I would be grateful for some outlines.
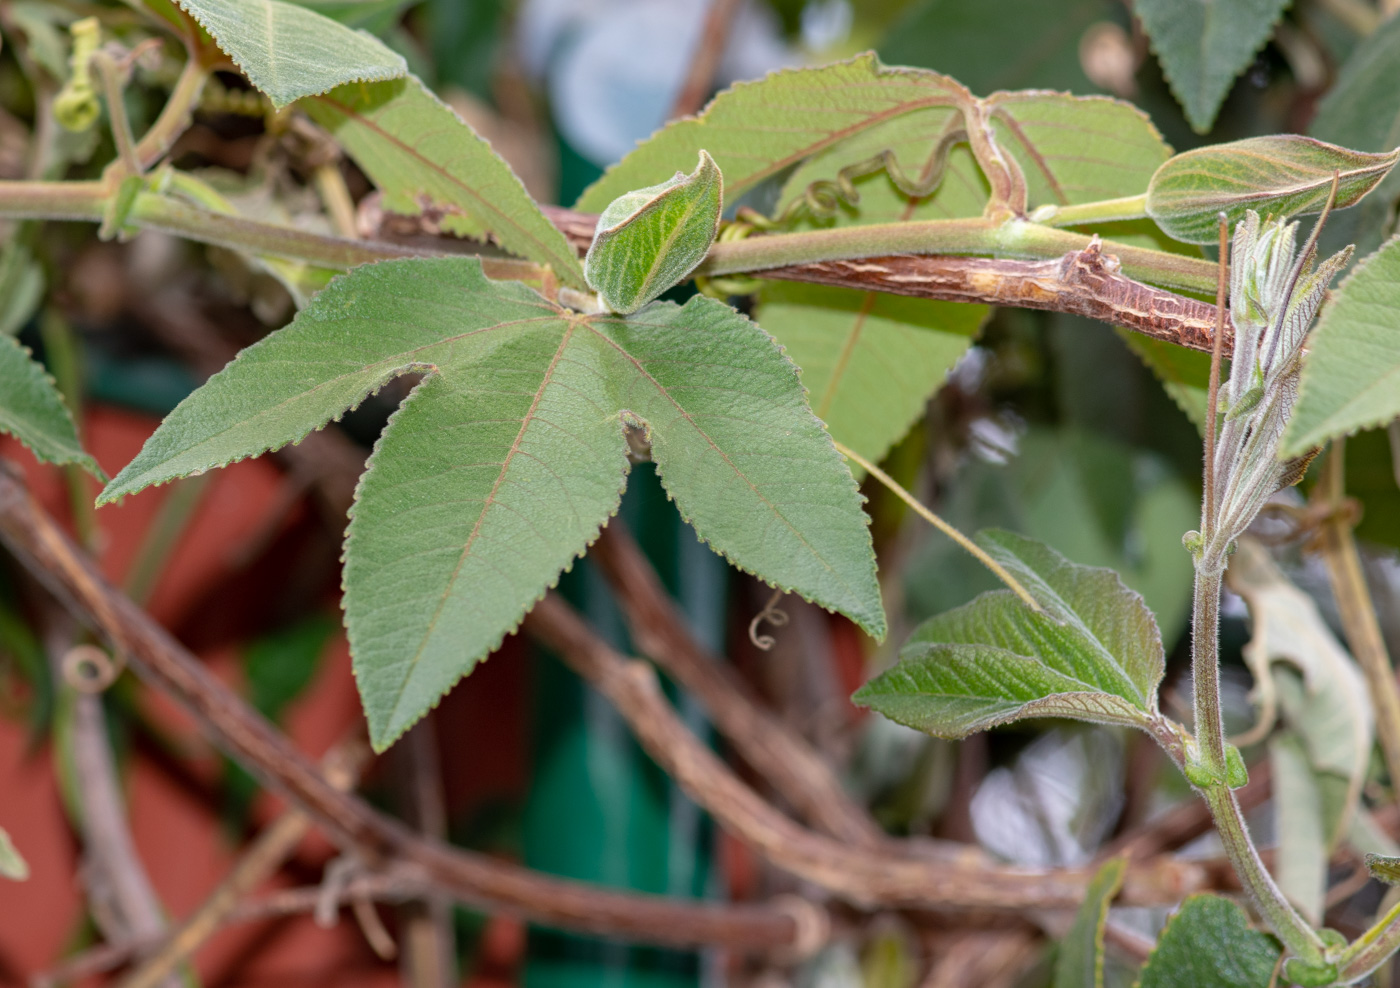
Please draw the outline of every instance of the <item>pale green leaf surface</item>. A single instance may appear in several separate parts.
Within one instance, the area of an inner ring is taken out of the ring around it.
[[[332,283],[286,328],[248,349],[170,414],[142,451],[102,493],[102,501],[293,442],[351,407],[392,377],[413,371],[429,373],[391,420],[360,484],[346,546],[345,605],[355,669],[375,745],[388,745],[493,648],[590,541],[616,508],[627,470],[624,424],[645,430],[662,482],[699,535],[741,568],[850,616],[876,637],[885,632],[870,540],[854,482],[807,404],[793,366],[762,330],[724,304],[697,296],[684,307],[658,302],[632,317],[587,316],[557,307],[516,282],[489,282],[476,259],[446,258],[365,265]]]
[[[1324,829],[1322,795],[1316,774],[1299,739],[1291,733],[1283,733],[1270,740],[1269,748],[1275,828],[1278,844],[1273,873],[1280,888],[1310,923],[1319,923],[1324,905],[1327,878],[1328,842]]]
[[[1150,39],[1171,88],[1192,127],[1201,134],[1209,130],[1236,77],[1244,71],[1268,39],[1290,0],[1231,0],[1227,2],[1202,2],[1198,0],[1138,0],[1133,9]]]
[[[727,196],[734,201],[759,182],[808,157],[894,117],[921,109],[952,106],[971,99],[966,89],[947,77],[926,70],[885,67],[870,53],[819,68],[783,70],[756,81],[740,83],[719,94],[698,117],[683,118],[667,125],[613,166],[581,195],[575,208],[598,212],[619,196],[692,167],[696,150],[704,146],[724,173]]]
[[[1059,942],[1052,988],[1104,988],[1104,934],[1110,903],[1121,887],[1126,873],[1127,859],[1120,856],[1107,862],[1096,872],[1086,888],[1084,900],[1076,911],[1070,930]]]
[[[78,464],[98,478],[106,478],[95,460],[82,449],[70,414],[52,380],[45,371],[13,337],[0,334],[0,431],[15,436],[42,462]]]
[[[551,266],[564,282],[581,289],[585,284],[577,255],[562,233],[545,217],[515,174],[485,141],[413,76],[380,83],[346,86],[306,100],[301,106],[319,124],[329,130],[382,191],[384,209],[407,216],[432,211],[441,213],[440,226],[449,233],[480,238],[490,233],[505,249],[527,259]]]
[[[993,591],[920,625],[901,651],[900,662],[855,693],[855,700],[895,720],[939,737],[957,737],[998,724],[1029,717],[1057,716],[1142,727],[1156,712],[1156,692],[1163,673],[1164,657],[1156,622],[1138,595],[1124,586],[1113,571],[1074,564],[1044,545],[1008,532],[980,532],[976,541],[1025,587],[1043,610],[1034,612],[1009,590]]]
[[[987,307],[785,282],[770,282],[764,286],[756,318],[783,346],[799,367],[815,413],[825,422],[835,439],[877,463],[923,414],[926,403],[970,345],[987,314]]]
[[[1400,19],[1391,17],[1360,43],[1341,69],[1334,84],[1327,91],[1309,128],[1311,134],[1322,140],[1363,151],[1382,152],[1400,147]],[[1355,244],[1357,259],[1366,256],[1380,246],[1393,221],[1400,198],[1400,174],[1393,170],[1361,204],[1330,219],[1320,238],[1319,253],[1325,258],[1349,244]]]
[[[1359,263],[1335,291],[1308,340],[1310,351],[1304,362],[1298,401],[1283,440],[1281,456],[1295,456],[1332,438],[1389,422],[1400,415],[1400,236],[1389,240],[1379,251]]]
[[[0,876],[15,881],[25,881],[29,876],[29,866],[15,847],[9,835],[4,829],[0,827]]]
[[[1202,894],[1188,897],[1168,922],[1140,975],[1137,988],[1266,988],[1271,982],[1281,951],[1274,938],[1250,928],[1248,915],[1240,905],[1217,895]]]
[[[306,96],[323,93],[347,83],[379,81],[401,77],[408,72],[404,59],[368,33],[356,31],[302,6],[277,0],[176,0],[179,6],[199,23],[255,86],[279,108]]]
[[[686,278],[705,257],[718,231],[723,201],[723,179],[712,158],[701,149],[699,165],[688,175],[680,173],[666,182],[621,196],[603,211],[585,261],[585,278],[612,312],[631,314]]]
[[[1147,212],[1167,234],[1186,243],[1211,244],[1218,239],[1218,213],[1224,211],[1232,225],[1242,219],[1247,209],[1280,217],[1322,211],[1330,194],[1334,173],[1340,173],[1336,209],[1356,204],[1388,174],[1400,157],[1400,148],[1387,153],[1359,152],[1299,135],[1271,135],[1204,147],[1178,154],[1158,169],[1147,188]]]

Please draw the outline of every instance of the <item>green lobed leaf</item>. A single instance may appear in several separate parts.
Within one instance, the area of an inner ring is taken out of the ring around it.
[[[280,108],[309,95],[324,93],[347,83],[380,81],[404,76],[408,72],[405,60],[368,33],[352,29],[303,6],[278,0],[176,0],[177,5],[195,19],[255,86]]]
[[[769,282],[763,287],[756,319],[775,336],[799,367],[815,413],[826,423],[834,438],[877,463],[923,414],[929,396],[936,391],[975,338],[988,311],[986,307],[787,282]]]
[[[822,67],[778,71],[754,82],[739,83],[718,95],[698,117],[688,117],[669,123],[612,167],[580,196],[576,209],[598,212],[619,196],[690,167],[697,147],[706,147],[725,176],[726,193],[733,202],[759,182],[835,144],[894,117],[920,109],[961,105],[972,98],[966,89],[945,76],[925,70],[885,67],[870,53]]]
[[[492,236],[506,249],[520,256],[552,267],[564,282],[580,289],[586,285],[577,255],[562,233],[545,217],[512,170],[485,141],[413,76],[385,82],[349,85],[305,100],[301,105],[310,117],[332,134],[382,191],[385,210],[412,216],[431,210],[441,212],[440,226],[449,233],[473,237]]]
[[[102,480],[105,475],[94,459],[82,449],[70,414],[52,380],[45,371],[13,337],[0,334],[0,431],[16,436],[41,462],[78,465]]]
[[[631,314],[687,278],[705,257],[718,231],[723,201],[723,179],[711,156],[701,149],[697,167],[688,175],[679,172],[666,182],[628,193],[615,200],[602,213],[584,264],[586,281],[614,313]]]
[[[1086,888],[1084,900],[1076,911],[1071,928],[1059,944],[1054,973],[1053,988],[1103,988],[1104,936],[1110,903],[1122,886],[1127,867],[1127,858],[1120,856],[1105,863],[1095,874]]]
[[[897,721],[938,737],[957,738],[995,725],[1032,717],[1061,717],[1142,727],[1157,713],[1157,691],[1165,665],[1157,623],[1139,595],[1127,588],[1112,570],[1077,565],[1043,544],[1005,532],[991,531],[979,533],[976,541],[1026,588],[1043,610],[1034,611],[1009,590],[992,591],[959,608],[923,622],[900,652],[900,662],[859,689],[853,699]]]
[[[1400,19],[1388,18],[1356,48],[1325,95],[1309,128],[1311,134],[1321,140],[1364,151],[1381,152],[1400,147]],[[1393,170],[1358,207],[1331,218],[1320,239],[1319,254],[1329,256],[1348,244],[1355,244],[1358,259],[1379,247],[1392,225],[1400,199],[1400,174]]]
[[[1400,237],[1395,237],[1357,265],[1335,291],[1310,336],[1299,387],[1299,397],[1283,439],[1280,456],[1296,456],[1335,437],[1383,424],[1400,415]]]
[[[1264,988],[1271,984],[1281,950],[1272,936],[1250,929],[1248,916],[1240,905],[1212,893],[1189,896],[1168,922],[1140,975],[1136,988]]]
[[[586,547],[618,504],[627,469],[626,427],[645,436],[665,488],[699,535],[737,565],[784,589],[846,614],[877,638],[885,632],[869,534],[854,481],[809,407],[793,366],[767,334],[725,304],[697,296],[684,306],[657,302],[635,316],[587,315],[561,308],[516,282],[490,282],[472,257],[367,264],[331,283],[288,326],[247,350],[176,409],[100,496],[103,503],[166,480],[218,466],[299,440],[401,373],[427,373],[381,435],[358,489],[346,546],[344,606],[358,684],[376,747],[390,744],[511,631],[527,610]]]
[[[1385,154],[1355,151],[1299,135],[1273,135],[1208,146],[1176,155],[1159,168],[1147,188],[1147,212],[1167,234],[1186,243],[1213,244],[1218,238],[1218,213],[1225,212],[1232,225],[1249,210],[1282,217],[1321,211],[1330,195],[1334,172],[1340,173],[1336,209],[1356,204],[1387,175],[1400,158],[1400,148]]]
[[[0,827],[0,876],[15,881],[25,881],[29,876],[29,866],[15,847],[9,835],[4,829]]]
[[[1170,86],[1193,129],[1202,134],[1209,130],[1235,79],[1251,64],[1256,53],[1263,47],[1291,0],[1233,0],[1223,3],[1194,0],[1137,0],[1133,8],[1148,36]]]

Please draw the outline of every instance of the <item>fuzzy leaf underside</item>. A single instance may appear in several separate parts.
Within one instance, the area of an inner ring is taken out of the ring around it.
[[[82,449],[70,414],[54,384],[46,372],[12,336],[0,335],[0,431],[15,436],[42,462],[78,464],[97,477],[105,479],[105,475],[94,459]]]
[[[764,286],[756,318],[783,346],[799,367],[815,413],[826,423],[835,439],[877,463],[923,414],[928,397],[936,391],[973,341],[988,313],[988,307],[784,282],[770,282]]]
[[[446,258],[365,265],[331,283],[289,326],[250,348],[177,408],[102,495],[104,502],[157,483],[275,448],[321,426],[396,375],[415,371],[429,374],[390,420],[361,482],[346,543],[345,606],[354,664],[374,743],[381,748],[394,740],[493,648],[593,538],[618,504],[627,469],[624,424],[644,430],[663,483],[697,533],[738,566],[848,616],[877,637],[885,632],[870,538],[854,482],[808,405],[793,366],[762,330],[727,306],[699,296],[683,306],[656,302],[632,317],[588,316],[557,307],[518,283],[488,281],[475,258]]]
[[[585,285],[578,257],[562,233],[546,218],[507,163],[450,108],[439,100],[414,76],[379,83],[348,85],[303,101],[302,108],[333,135],[383,192],[385,210],[405,215],[417,215],[430,209],[442,211],[440,226],[449,233],[480,238],[490,233],[508,251],[553,268],[563,281],[579,289]]]
[[[1177,155],[1158,169],[1147,188],[1147,212],[1164,232],[1181,241],[1196,244],[1214,243],[1218,236],[1218,214],[1224,211],[1232,225],[1242,219],[1246,210],[1282,217],[1321,211],[1329,196],[1334,173],[1340,173],[1336,209],[1354,205],[1387,176],[1400,157],[1400,149],[1385,153],[1359,152],[1300,135],[1271,135],[1204,147]]]
[[[1263,988],[1271,984],[1281,950],[1273,937],[1250,928],[1248,915],[1241,906],[1225,898],[1210,894],[1189,896],[1168,922],[1142,971],[1136,988]]]
[[[1031,717],[1061,717],[1142,727],[1156,713],[1156,691],[1163,675],[1164,657],[1156,622],[1139,595],[1126,588],[1111,570],[1074,564],[1042,544],[1006,532],[980,532],[978,542],[1021,583],[1044,610],[1034,612],[1009,590],[994,591],[922,624],[902,649],[899,663],[858,691],[854,699],[899,722],[940,737],[959,737],[994,725]]]
[[[723,179],[712,158],[702,149],[699,164],[690,175],[679,174],[668,182],[619,197],[603,213],[585,261],[586,280],[613,312],[631,314],[689,276],[706,255],[718,231],[723,201]]]
[[[966,89],[947,77],[927,70],[885,67],[869,52],[849,60],[821,67],[777,71],[758,81],[739,83],[719,94],[699,116],[677,120],[658,131],[611,168],[582,194],[574,208],[596,212],[631,190],[656,183],[692,167],[696,148],[705,147],[725,176],[726,193],[732,202],[759,182],[820,151],[895,116],[921,108],[953,105],[972,99]]]
[[[1122,856],[1107,862],[1096,872],[1086,889],[1084,899],[1076,913],[1070,929],[1058,944],[1053,984],[1053,988],[1103,988],[1104,938],[1109,905],[1122,886],[1128,861]]]
[[[1394,237],[1353,269],[1325,306],[1317,326],[1310,335],[1299,388],[1299,398],[1283,440],[1280,456],[1295,456],[1336,437],[1386,423],[1400,416],[1400,237]]]
[[[1201,2],[1197,0],[1138,0],[1132,11],[1140,18],[1172,90],[1192,127],[1199,133],[1208,131],[1236,78],[1248,67],[1273,30],[1290,0],[1234,0],[1228,3]]]
[[[174,0],[181,8],[196,20],[247,77],[278,109],[306,96],[323,93],[347,83],[372,82],[402,77],[408,70],[405,60],[371,35],[350,28],[303,6],[278,0]]]

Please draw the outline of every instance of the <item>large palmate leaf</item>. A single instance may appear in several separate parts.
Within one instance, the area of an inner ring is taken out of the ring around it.
[[[177,4],[198,22],[255,86],[279,108],[308,95],[324,93],[345,83],[385,80],[403,76],[408,71],[405,60],[369,34],[355,30],[300,5],[274,0],[176,0]]]
[[[733,202],[757,183],[822,150],[896,116],[924,108],[956,106],[972,99],[966,89],[944,75],[924,70],[885,67],[871,54],[818,68],[779,71],[755,82],[740,83],[718,95],[699,117],[685,118],[668,124],[615,165],[581,195],[575,208],[598,212],[619,196],[692,167],[697,148],[705,147],[724,174],[727,197]]]
[[[627,470],[626,429],[648,445],[665,487],[700,536],[740,567],[848,615],[877,637],[885,631],[869,536],[854,482],[809,407],[793,367],[767,334],[726,305],[698,296],[684,306],[656,302],[631,317],[581,314],[552,304],[517,282],[489,282],[476,259],[448,258],[368,264],[333,282],[286,328],[250,348],[178,407],[100,497],[102,501],[296,441],[402,373],[428,374],[390,421],[360,485],[346,546],[345,607],[357,678],[375,745],[385,747],[491,650],[592,539],[617,506]]]
[[[1121,887],[1126,873],[1127,859],[1119,856],[1107,862],[1095,874],[1085,891],[1085,897],[1076,913],[1070,929],[1058,946],[1054,975],[1053,988],[1103,988],[1104,938],[1109,905]]]
[[[1271,936],[1251,929],[1248,915],[1240,905],[1217,895],[1202,894],[1188,897],[1168,922],[1142,971],[1137,988],[1264,988],[1273,982],[1281,948]]]
[[[799,367],[816,415],[825,421],[834,438],[877,463],[922,415],[926,402],[975,337],[988,310],[985,306],[950,303],[821,286],[774,282],[764,286],[757,318],[780,342]]]
[[[1060,717],[1144,727],[1157,715],[1157,688],[1163,675],[1164,655],[1156,622],[1140,596],[1127,588],[1112,570],[1076,565],[1043,544],[1005,532],[980,532],[978,542],[1022,584],[1042,608],[1034,611],[1009,590],[993,591],[921,625],[901,651],[899,663],[860,689],[853,699],[897,721],[939,737],[957,738],[996,725],[1030,717]]]
[[[1400,236],[1357,265],[1328,302],[1309,340],[1310,351],[1303,366],[1299,398],[1283,440],[1281,455],[1296,456],[1337,436],[1380,425],[1400,416]]]
[[[1209,130],[1234,81],[1252,61],[1269,37],[1290,0],[1233,0],[1224,4],[1197,0],[1138,0],[1133,9],[1149,36],[1164,73],[1191,126],[1200,134]]]
[[[82,449],[70,414],[54,384],[45,371],[13,337],[0,334],[0,431],[14,435],[43,462],[78,464],[96,476],[105,477],[95,460]]]
[[[412,76],[379,83],[347,85],[305,100],[300,106],[319,124],[329,130],[382,191],[386,210],[412,216],[431,209],[442,213],[440,225],[446,232],[473,237],[492,235],[506,249],[525,258],[551,266],[565,282],[581,289],[585,283],[577,256],[561,232],[546,219],[513,171],[482,138]]]
[[[1153,175],[1147,190],[1146,211],[1167,234],[1186,243],[1210,244],[1218,238],[1218,214],[1223,211],[1232,224],[1242,220],[1246,211],[1285,216],[1321,211],[1329,198],[1335,174],[1338,180],[1336,209],[1356,204],[1388,174],[1400,158],[1400,149],[1387,153],[1365,153],[1299,135],[1271,135],[1200,148],[1173,157]]]
[[[1400,19],[1391,17],[1357,47],[1322,100],[1309,132],[1319,139],[1363,151],[1382,152],[1400,148]],[[1357,207],[1332,217],[1323,233],[1318,253],[1325,258],[1348,244],[1355,244],[1358,259],[1378,248],[1390,228],[1400,201],[1400,172],[1394,171]]]

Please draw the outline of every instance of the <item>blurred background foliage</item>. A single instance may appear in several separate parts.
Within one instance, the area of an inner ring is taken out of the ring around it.
[[[757,654],[742,632],[767,592],[728,570],[682,524],[645,464],[636,468],[622,511],[706,644],[729,655],[783,716],[846,768],[850,783],[892,831],[978,841],[995,855],[1028,864],[1080,864],[1115,834],[1185,795],[1182,783],[1119,731],[1033,725],[949,745],[856,713],[844,698],[922,619],[992,588],[991,577],[945,540],[921,528],[892,496],[867,485],[892,625],[889,645],[878,649],[840,621],[792,600],[774,652]],[[1156,612],[1171,658],[1167,697],[1179,704],[1192,567],[1179,541],[1198,516],[1200,446],[1195,426],[1119,334],[1100,324],[1048,312],[995,311],[924,417],[889,455],[886,468],[964,531],[999,525],[1047,542],[1077,562],[1114,567]],[[1208,133],[1191,129],[1127,3],[1117,0],[748,0],[737,5],[716,85],[875,48],[888,63],[936,68],[983,95],[997,89],[1044,88],[1122,97],[1141,107],[1176,150],[1253,135],[1299,131],[1368,151],[1400,144],[1400,24],[1361,0],[1297,0],[1232,87]],[[671,895],[744,897],[787,887],[716,830],[636,747],[616,713],[557,664],[515,642],[447,700],[436,719],[453,838],[558,874]],[[506,157],[539,201],[568,204],[606,167],[665,122],[701,32],[708,5],[690,0],[302,0],[306,6],[378,35]],[[0,325],[39,354],[86,417],[89,444],[108,441],[93,416],[139,416],[145,430],[234,352],[290,319],[295,301],[268,271],[226,252],[147,234],[124,246],[96,241],[86,226],[13,224],[0,258]],[[337,639],[337,560],[343,517],[316,499],[312,481],[287,465],[259,520],[194,594],[160,614],[185,641],[207,653],[232,649],[245,694],[274,722],[307,698]],[[236,77],[221,75],[174,154],[245,212],[330,231],[314,191],[316,168],[332,160],[356,199],[370,184],[314,132],[267,114]],[[0,0],[0,176],[93,178],[113,153],[105,129],[35,136],[39,88],[65,76],[69,24],[89,4]],[[459,918],[463,971],[533,986],[716,984],[715,959],[534,931],[517,944],[465,913]],[[1393,441],[1381,430],[1349,441],[1349,492],[1364,508],[1359,530],[1392,652],[1400,647],[1400,506]],[[10,571],[0,571],[0,708],[36,747],[56,712],[30,599]],[[909,986],[928,933],[893,923],[844,939],[797,972],[796,983],[827,988]],[[200,536],[210,494],[190,480],[175,487],[141,544],[151,591],[171,581],[175,543]],[[120,689],[108,697],[128,757],[170,758],[172,730]],[[1365,253],[1393,230],[1400,178],[1394,175],[1363,206],[1338,217],[1327,237],[1357,239]],[[1240,650],[1250,636],[1241,602],[1229,599],[1224,632],[1229,713],[1242,729],[1253,722]],[[627,646],[618,609],[586,560],[565,577],[564,590],[596,625]],[[394,383],[334,428],[362,457],[407,388]],[[244,834],[258,793],[247,775],[227,764],[214,782],[226,834]],[[136,131],[152,120],[172,79],[170,65],[141,65],[126,101]],[[1318,562],[1293,548],[1280,554],[1287,571],[1336,619]],[[396,804],[392,772],[378,771],[367,783],[381,803]],[[1049,962],[1025,961],[1015,984],[1047,984]],[[1134,968],[1114,959],[1108,983],[1130,984]],[[703,715],[678,694],[682,713],[702,731]],[[97,455],[124,463],[118,439]],[[118,6],[104,9],[115,21],[138,16]],[[1145,934],[1163,917],[1140,917]]]

